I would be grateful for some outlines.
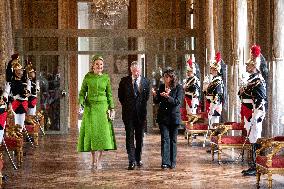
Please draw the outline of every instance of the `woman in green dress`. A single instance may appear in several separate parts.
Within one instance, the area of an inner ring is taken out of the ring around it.
[[[83,115],[78,142],[77,150],[80,152],[91,152],[92,156],[92,166],[96,165],[98,170],[102,168],[101,159],[103,151],[108,150],[116,150],[116,145],[114,133],[112,123],[115,114],[114,107],[114,103],[111,90],[110,79],[109,75],[103,73],[104,62],[102,56],[94,56],[92,60],[92,72],[87,73],[84,78],[81,89],[79,95],[79,102],[80,106],[84,109]]]

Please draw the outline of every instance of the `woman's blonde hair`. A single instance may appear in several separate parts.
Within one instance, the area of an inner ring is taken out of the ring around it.
[[[92,62],[95,62],[96,60],[100,60],[104,61],[103,57],[101,56],[103,55],[94,55],[92,58]]]

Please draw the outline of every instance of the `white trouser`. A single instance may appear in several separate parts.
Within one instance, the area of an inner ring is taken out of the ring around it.
[[[209,123],[210,129],[213,129],[212,125],[215,123],[219,123],[220,121],[220,116],[211,116],[211,118],[209,118]]]
[[[36,115],[36,107],[32,108],[29,108],[27,114],[28,115],[34,115],[32,116]]]
[[[256,142],[258,138],[261,138],[262,126],[262,122],[264,121],[258,122],[257,123],[258,118],[261,118],[263,120],[265,116],[265,111],[258,111],[255,113],[253,113],[252,117],[250,121],[250,123],[244,116],[244,119],[245,127],[249,135],[249,139],[250,143],[256,143]],[[250,133],[249,134],[250,127],[251,129]]]
[[[0,130],[0,143],[1,145],[4,135],[4,129],[2,130]]]
[[[15,125],[17,125],[17,124],[21,126],[21,132],[24,126],[25,117],[25,113],[21,114],[18,114],[14,113]]]
[[[214,115],[215,111],[219,113],[221,116],[222,108],[222,103],[216,104],[212,102],[211,101],[209,109],[209,113],[210,115]]]
[[[186,104],[186,108],[187,114],[195,115],[197,113],[197,109],[199,102],[198,103],[198,98],[193,98],[191,102],[191,108],[188,104],[187,102]]]

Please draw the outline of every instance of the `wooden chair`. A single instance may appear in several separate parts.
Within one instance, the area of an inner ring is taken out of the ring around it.
[[[188,117],[187,121],[185,125],[185,137],[187,140],[189,145],[191,145],[194,137],[195,137],[195,135],[203,134],[203,135],[205,139],[203,140],[206,140],[205,136],[209,133],[207,119],[204,113],[200,113],[196,115],[190,115],[186,116]],[[205,141],[204,144],[205,146]]]
[[[0,153],[0,188],[2,188],[2,176],[3,178],[2,171],[4,162],[3,159],[3,155],[1,151]]]
[[[14,151],[16,155],[17,166],[20,168],[23,162],[23,136],[21,131],[20,130],[21,126],[17,125],[14,124],[14,121],[13,112],[9,111],[7,116],[5,132],[3,141],[4,140],[6,145],[8,149],[8,151]],[[1,152],[5,151],[5,146],[2,144],[1,143],[0,150]]]
[[[36,122],[36,117],[34,116],[26,116],[25,125],[25,129],[26,129],[29,136],[30,138],[31,136],[34,141],[35,146],[38,146],[39,143],[38,143],[40,127],[40,124],[37,120]]]
[[[281,155],[280,151],[284,149],[284,136],[279,136],[277,137],[265,139],[261,139],[256,142],[261,144],[260,150],[259,148],[256,152],[257,156],[256,157],[256,163],[257,175],[256,173],[257,186],[259,189],[259,185],[260,179],[261,174],[267,174],[268,176],[268,188],[272,189],[272,174],[284,174],[284,156],[283,154]],[[262,152],[267,152],[267,155],[262,154]]]
[[[185,124],[186,124],[186,123],[188,120],[186,108],[182,107],[180,109],[182,123]]]
[[[45,135],[44,129],[45,127],[45,120],[44,111],[43,110],[39,110],[36,112],[36,116],[35,117],[36,121],[39,125],[39,126],[42,131],[43,135]]]
[[[248,159],[250,156],[251,145],[248,139],[246,139],[246,129],[245,129],[243,124],[242,123],[230,122],[225,122],[227,123],[219,124],[211,134],[210,136],[211,144],[211,149],[212,161],[214,161],[214,151],[217,147],[218,153],[218,161],[219,165],[221,162],[221,158],[222,150],[226,148],[243,149],[243,148],[247,150],[248,150]],[[229,131],[241,131],[241,136],[236,136],[228,135]],[[242,155],[242,161],[244,160],[243,153]]]
[[[4,140],[6,145],[8,149],[8,151],[14,151],[16,155],[17,166],[20,168],[23,162],[23,136],[21,131],[20,133],[20,128],[22,128],[18,125],[6,125]],[[5,146],[2,144],[1,143],[0,149],[2,152],[5,151]]]

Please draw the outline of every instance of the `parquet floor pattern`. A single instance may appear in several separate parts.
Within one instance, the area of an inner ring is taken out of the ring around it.
[[[160,151],[160,136],[158,130],[144,136],[144,146],[142,158],[144,163],[142,168],[131,171],[127,170],[128,163],[125,145],[125,132],[122,125],[117,124],[115,130],[118,149],[114,151],[103,152],[103,170],[97,170],[91,167],[90,153],[76,153],[76,146],[78,133],[78,129],[71,129],[68,135],[52,135],[41,137],[38,148],[32,149],[28,144],[25,149],[26,153],[23,166],[14,172],[8,160],[7,156],[4,157],[6,163],[3,172],[9,176],[8,182],[4,183],[3,187],[8,189],[25,188],[45,189],[52,188],[57,188],[61,189],[70,188],[105,188],[109,189],[114,188],[133,188],[137,189],[156,188],[172,188],[176,189],[180,188],[209,189],[238,189],[255,189],[256,177],[243,177],[240,172],[247,167],[246,163],[231,162],[219,165],[215,162],[211,162],[211,155],[206,153],[206,149],[202,147],[201,142],[202,137],[198,137],[196,142],[192,146],[188,146],[183,134],[178,135],[178,145],[177,168],[173,170],[162,170],[160,167],[161,162]],[[281,183],[281,178],[274,177],[273,184],[273,188],[284,188],[284,179]],[[229,149],[222,158],[226,161],[232,161],[232,155],[237,156],[238,152],[233,153]],[[267,188],[267,176],[261,176],[261,188]]]

